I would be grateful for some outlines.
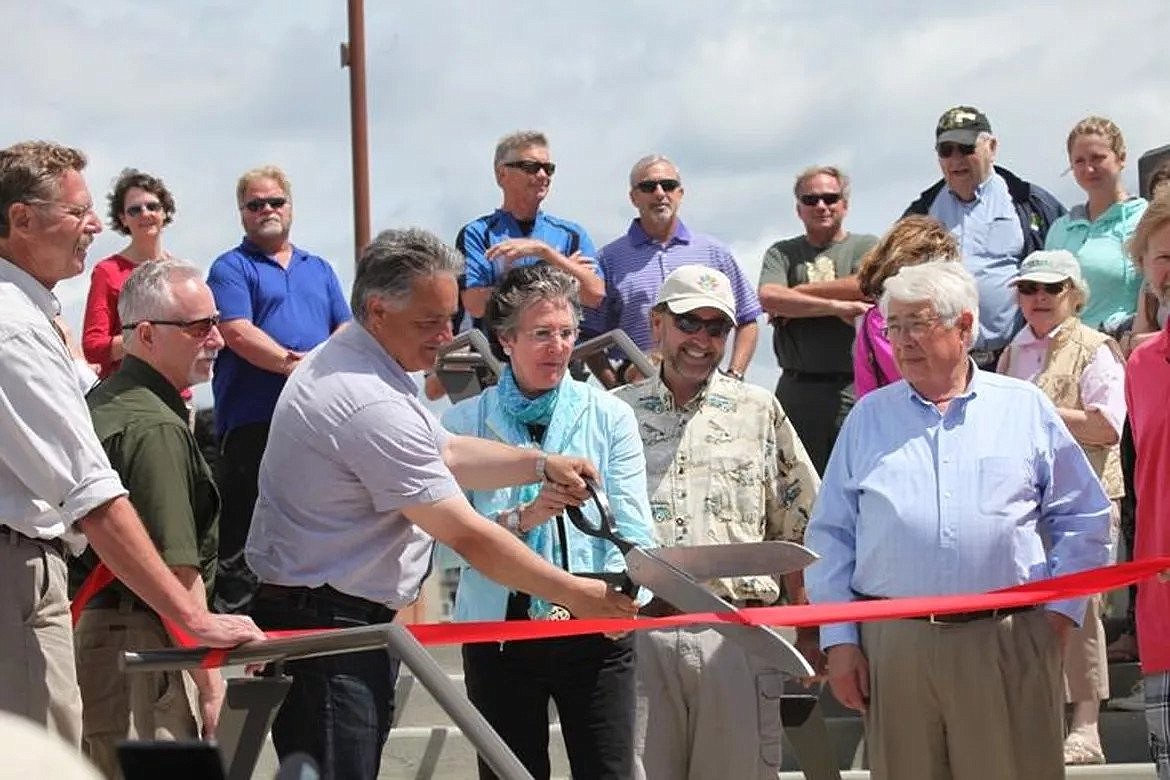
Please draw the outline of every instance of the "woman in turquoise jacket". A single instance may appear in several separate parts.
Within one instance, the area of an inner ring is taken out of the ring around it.
[[[1087,200],[1053,223],[1046,237],[1045,250],[1067,250],[1076,255],[1091,293],[1090,302],[1080,314],[1081,322],[1094,329],[1104,328],[1116,336],[1121,325],[1135,313],[1142,282],[1141,275],[1131,261],[1125,246],[1147,206],[1147,201],[1139,197],[1129,198],[1120,179],[1126,158],[1126,147],[1120,130],[1111,120],[1091,115],[1077,123],[1068,136],[1067,145],[1071,169],[1078,184],[1086,192]]]
[[[509,361],[498,384],[448,410],[442,422],[449,431],[589,458],[597,466],[620,534],[638,545],[653,545],[642,443],[632,408],[600,389],[572,379],[566,370],[578,331],[577,280],[545,263],[511,270],[493,294],[486,312]],[[548,702],[555,701],[574,778],[627,778],[632,776],[635,692],[634,637],[590,635],[556,639],[469,644],[462,647],[467,694],[535,778],[548,778]],[[470,491],[469,500],[487,521],[500,523],[518,535],[537,554],[573,573],[625,571],[624,559],[611,543],[584,534],[571,524],[563,511],[572,498],[546,483],[489,491]],[[520,620],[565,618],[563,609],[523,593],[511,592],[462,562],[455,608],[455,620]],[[495,777],[481,760],[480,778]]]

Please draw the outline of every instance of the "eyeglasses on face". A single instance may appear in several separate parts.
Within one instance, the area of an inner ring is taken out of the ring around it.
[[[282,208],[288,203],[288,199],[284,197],[268,197],[264,198],[255,198],[250,200],[243,204],[243,208],[251,212],[256,213],[263,211],[266,206],[276,210]]]
[[[660,186],[665,193],[673,192],[681,186],[681,182],[676,179],[648,179],[638,182],[634,187],[642,193],[654,193]]]
[[[80,221],[84,221],[91,215],[97,216],[92,203],[87,205],[80,205],[48,200],[34,198],[24,201],[30,205],[41,206],[55,206],[59,208],[68,215]]]
[[[941,320],[937,317],[922,319],[913,319],[902,322],[895,321],[887,324],[881,331],[882,335],[890,342],[900,338],[907,337],[916,340],[921,339],[935,327]]]
[[[163,325],[177,327],[183,330],[188,335],[199,340],[206,339],[210,334],[212,329],[220,324],[220,317],[218,313],[209,317],[192,320],[165,320],[147,319],[123,325],[122,330],[132,330],[144,322],[156,325]]]
[[[825,205],[830,206],[834,205],[842,200],[842,194],[838,192],[830,192],[828,193],[809,193],[800,195],[799,199],[802,204],[810,207],[815,206],[820,202],[824,202]]]
[[[533,160],[516,160],[514,161],[504,162],[502,165],[509,168],[518,169],[529,175],[534,175],[543,170],[550,177],[554,175],[556,168],[556,164],[552,162],[545,162]]]
[[[147,201],[142,203],[129,206],[125,209],[125,213],[132,218],[137,218],[145,212],[157,213],[163,210],[162,204],[158,201]]]
[[[686,335],[693,335],[704,329],[709,337],[718,339],[726,336],[735,325],[725,318],[721,317],[712,319],[705,319],[691,313],[676,314],[672,313],[672,317],[677,328]]]
[[[575,327],[571,328],[555,328],[541,327],[525,332],[528,338],[540,345],[547,345],[553,343],[554,339],[558,339],[562,342],[567,343],[573,343],[578,339],[579,329]]]
[[[936,145],[936,151],[939,158],[948,158],[952,156],[957,152],[962,156],[969,156],[975,153],[976,145],[961,144],[952,142],[943,142]]]
[[[1028,296],[1035,295],[1041,290],[1052,296],[1057,296],[1063,293],[1068,287],[1067,282],[1045,283],[1041,283],[1033,281],[1022,281],[1017,283],[1016,287],[1018,292],[1023,295]]]

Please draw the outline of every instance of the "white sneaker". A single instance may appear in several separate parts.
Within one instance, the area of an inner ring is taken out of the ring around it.
[[[1144,692],[1144,681],[1140,679],[1134,684],[1129,695],[1124,697],[1111,698],[1108,703],[1108,708],[1115,710],[1139,712],[1145,712],[1146,706]]]

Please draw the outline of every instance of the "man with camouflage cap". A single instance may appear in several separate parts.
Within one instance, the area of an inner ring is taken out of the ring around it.
[[[1009,281],[1016,276],[1021,260],[1032,252],[1043,248],[1049,225],[1066,210],[1049,192],[994,164],[998,150],[998,141],[985,114],[972,106],[956,106],[944,112],[935,127],[935,148],[943,178],[921,194],[904,213],[934,216],[949,229],[960,243],[965,265],[977,279],[980,305],[979,327],[970,353],[980,368],[994,371],[999,354],[1023,325]]]

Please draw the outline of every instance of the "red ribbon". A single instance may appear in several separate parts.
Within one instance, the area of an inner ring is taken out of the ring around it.
[[[1130,585],[1170,569],[1170,557],[1160,557],[1102,567],[1024,584],[986,593],[917,597],[789,606],[749,608],[727,613],[694,613],[658,618],[586,619],[539,621],[500,621],[412,624],[406,626],[422,645],[431,645],[513,641],[641,630],[663,629],[724,622],[753,626],[806,627],[832,623],[873,621],[1027,606],[1082,597]],[[78,593],[72,608],[76,620],[88,598],[114,579],[111,573],[104,584],[87,591],[96,569]],[[178,647],[197,647],[193,639],[172,622],[164,619],[164,624]],[[208,649],[200,664],[205,669],[224,665],[227,651],[223,649]],[[268,638],[307,636],[331,630],[321,629],[266,631]]]

